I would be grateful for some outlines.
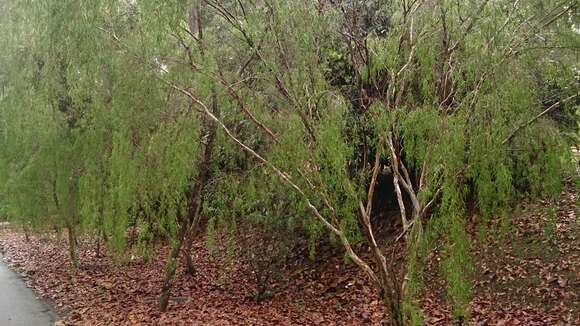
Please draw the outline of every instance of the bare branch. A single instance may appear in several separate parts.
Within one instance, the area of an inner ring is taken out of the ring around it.
[[[219,80],[222,85],[226,87],[227,91],[237,104],[240,109],[252,122],[266,133],[271,138],[276,142],[278,142],[278,136],[270,129],[264,124],[257,119],[246,107],[242,99],[239,94],[235,90],[235,89],[224,80],[222,76]]]
[[[381,138],[377,146],[373,171],[371,181],[368,192],[367,198],[366,215],[371,216],[372,210],[372,202],[375,188],[379,171],[380,163],[380,157],[382,149],[384,145],[384,140],[385,139]]]
[[[394,146],[392,136],[390,133],[387,140],[391,152],[393,175],[393,181],[396,193],[402,221],[404,229],[408,229],[408,221],[406,217],[406,212],[401,190],[399,184],[400,178],[400,174],[398,171],[398,160]]]
[[[577,97],[578,97],[579,94],[575,94],[556,103],[552,105],[526,122],[521,124],[514,129],[502,142],[502,144],[506,144],[507,143],[523,128],[531,124],[543,116],[554,110],[559,107],[563,104]]]

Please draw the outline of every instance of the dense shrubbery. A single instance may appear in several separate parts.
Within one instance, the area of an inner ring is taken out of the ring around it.
[[[308,235],[314,255],[317,242],[328,237],[345,248],[347,258],[362,269],[386,303],[394,323],[420,322],[420,315],[414,303],[420,292],[421,262],[433,246],[441,244],[445,258],[441,266],[448,283],[448,297],[458,319],[468,314],[470,268],[466,213],[467,203],[475,203],[480,217],[476,222],[484,233],[491,219],[503,215],[520,196],[556,195],[561,188],[562,176],[569,166],[569,147],[557,123],[565,127],[568,141],[578,134],[577,115],[553,115],[557,112],[574,112],[578,107],[578,82],[574,51],[578,46],[576,1],[436,1],[428,0],[342,1],[121,1],[68,0],[45,2],[6,1],[0,5],[0,149],[0,212],[30,228],[68,228],[71,259],[75,265],[75,236],[90,235],[107,244],[108,253],[121,259],[129,247],[148,250],[158,237],[172,245],[160,307],[165,310],[180,253],[184,253],[188,271],[194,272],[195,264],[190,257],[191,243],[205,226],[210,240],[216,228],[225,227],[252,234],[277,256],[285,256],[292,246],[293,231]],[[379,174],[392,181],[401,221],[401,237],[408,241],[407,266],[394,266],[377,243],[373,230],[375,187]],[[267,283],[267,269],[282,262],[253,260],[251,244],[235,241],[255,268],[258,283]],[[372,263],[355,253],[355,243],[370,247]],[[127,246],[127,230],[139,233],[131,238],[131,246]],[[265,295],[266,287],[260,287],[256,296]],[[398,275],[405,270],[405,283]]]

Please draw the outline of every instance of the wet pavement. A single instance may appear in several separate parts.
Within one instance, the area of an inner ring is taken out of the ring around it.
[[[53,325],[57,319],[56,315],[49,305],[37,298],[31,289],[29,289],[16,273],[9,269],[0,255],[0,325],[5,326],[36,326]]]

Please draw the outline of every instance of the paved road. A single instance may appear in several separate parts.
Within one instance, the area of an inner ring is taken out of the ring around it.
[[[45,304],[36,298],[34,294],[14,272],[9,269],[0,256],[0,325],[5,326],[38,326],[53,325],[57,318],[53,311]]]

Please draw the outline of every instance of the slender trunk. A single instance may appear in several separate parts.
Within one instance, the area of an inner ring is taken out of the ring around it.
[[[53,224],[53,229],[56,235],[57,240],[59,243],[62,239],[62,231],[60,227],[55,224],[54,226]]]
[[[191,275],[189,276],[194,276],[196,272],[195,267],[193,263],[191,252],[192,248],[193,238],[192,236],[188,236],[185,241],[185,246],[184,251],[186,267],[185,268],[186,274]]]
[[[73,271],[77,269],[78,263],[76,248],[77,242],[74,227],[71,222],[67,222],[68,235],[69,249],[69,253],[71,268]]]
[[[379,295],[388,309],[389,317],[392,325],[402,326],[404,321],[402,306],[402,287],[397,277],[397,273],[392,266],[392,262],[388,263],[385,256],[379,247],[375,239],[370,219],[370,209],[366,210],[360,202],[361,214],[361,221],[364,229],[363,233],[371,250],[372,258],[375,262],[376,266],[376,272],[378,276],[375,284],[379,291]]]
[[[186,229],[184,235],[184,246],[185,270],[188,275],[193,276],[195,273],[195,268],[193,262],[191,253],[193,241],[199,218],[199,214],[201,202],[201,192],[203,188],[202,182],[205,183],[201,178],[193,188],[189,197],[188,202],[189,205],[187,215],[187,225],[183,227],[187,228]]]
[[[195,273],[195,268],[192,261],[191,252],[193,239],[199,219],[199,214],[203,189],[209,177],[209,171],[214,143],[216,130],[215,123],[206,117],[206,126],[200,135],[203,144],[203,138],[207,135],[207,140],[203,156],[197,163],[199,176],[197,181],[188,189],[187,200],[188,207],[184,237],[184,241],[185,247],[184,252],[186,273],[193,276]],[[189,29],[191,35],[197,34],[196,40],[197,40],[202,57],[204,56],[203,39],[203,31],[201,11],[201,4],[199,0],[193,0],[187,20]],[[212,107],[214,114],[217,107],[217,98],[215,88],[212,93]],[[191,59],[191,53],[189,48],[187,51]],[[194,65],[191,61],[192,69]]]
[[[400,211],[401,219],[403,225],[403,229],[407,231],[408,225],[408,221],[406,217],[406,213],[403,196],[401,191],[400,182],[399,175],[400,177],[399,169],[399,165],[398,160],[394,146],[392,137],[390,134],[387,138],[387,143],[390,149],[391,153],[391,165],[393,173],[393,182]]]
[[[208,136],[206,145],[203,156],[198,163],[199,171],[199,178],[189,193],[188,200],[188,210],[186,215],[182,222],[178,236],[177,242],[171,251],[166,264],[165,277],[159,301],[160,311],[166,312],[176,271],[179,254],[185,243],[185,256],[186,272],[191,275],[195,274],[195,270],[191,256],[191,252],[193,237],[199,223],[203,189],[209,180],[210,174],[212,154],[215,141],[217,127],[216,123],[208,119],[207,128]],[[214,114],[218,114],[217,99],[217,95],[214,90],[213,97],[213,108]]]
[[[171,294],[171,290],[176,272],[177,266],[177,259],[182,246],[184,242],[185,230],[186,226],[181,226],[178,236],[177,243],[173,247],[170,252],[169,256],[166,263],[164,280],[160,296],[159,303],[159,308],[161,312],[165,312],[167,310],[169,299]]]
[[[387,263],[387,259],[377,244],[371,222],[371,216],[373,207],[372,202],[380,167],[380,159],[384,144],[384,139],[380,139],[376,150],[372,176],[367,196],[367,204],[365,208],[362,201],[359,202],[361,215],[360,221],[363,228],[363,234],[371,250],[372,257],[375,262],[378,277],[377,275],[375,282],[381,298],[389,309],[390,318],[392,325],[403,325],[402,304],[402,295],[400,283],[398,282],[396,272],[392,266],[393,262]]]
[[[207,137],[207,142],[205,147],[203,156],[198,163],[199,177],[189,196],[188,221],[189,226],[185,238],[185,249],[184,251],[187,274],[194,276],[195,270],[191,255],[192,243],[201,219],[201,208],[203,200],[203,192],[211,176],[211,165],[217,129],[217,124],[209,119],[206,119],[206,132],[202,135]],[[212,103],[212,110],[215,115],[219,117],[219,109],[217,103],[217,95],[214,89]]]
[[[25,224],[22,226],[25,237],[26,242],[30,242],[30,230],[27,224]]]
[[[101,242],[103,241],[104,227],[104,215],[103,208],[101,205],[98,210],[98,217],[97,236],[96,255],[96,259],[101,257]]]
[[[99,258],[101,257],[101,249],[100,251],[101,245],[101,241],[99,236],[97,236],[96,251],[96,256],[94,257]]]
[[[77,242],[74,227],[70,220],[67,219],[66,224],[68,231],[69,253],[71,268],[73,271],[77,269],[78,264],[76,252],[76,248]],[[53,200],[57,211],[62,212],[60,204],[60,201],[58,197],[56,183],[56,179],[52,181],[53,192],[52,190]]]

